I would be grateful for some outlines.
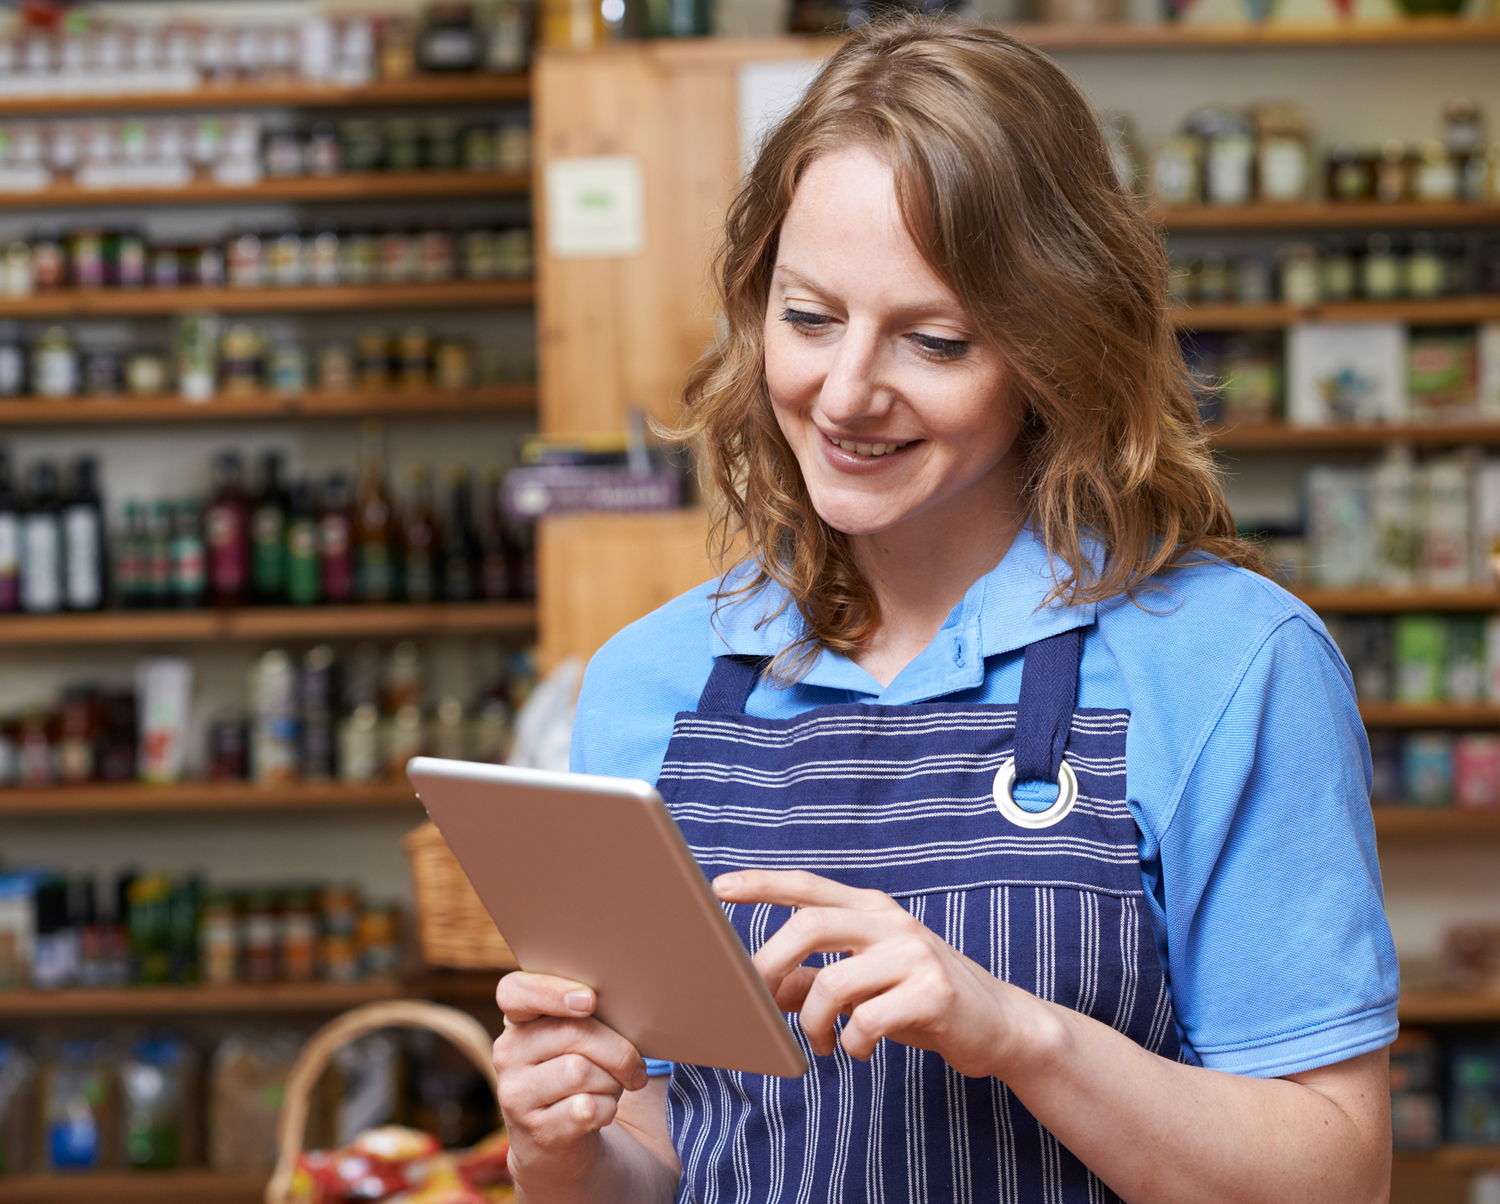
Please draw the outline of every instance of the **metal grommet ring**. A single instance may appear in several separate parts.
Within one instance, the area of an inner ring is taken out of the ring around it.
[[[1011,822],[1023,828],[1038,829],[1049,827],[1059,822],[1069,814],[1078,799],[1078,784],[1074,772],[1064,759],[1059,765],[1057,799],[1043,811],[1029,811],[1021,807],[1014,798],[1015,768],[1014,758],[1008,758],[1001,764],[994,778],[993,795],[996,806],[1002,815]]]

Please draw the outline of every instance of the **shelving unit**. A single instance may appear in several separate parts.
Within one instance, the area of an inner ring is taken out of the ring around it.
[[[198,87],[164,91],[93,92],[85,89],[82,79],[74,91],[24,94],[15,80],[16,91],[0,96],[0,118],[21,115],[83,113],[101,111],[205,110],[263,108],[343,109],[373,107],[514,104],[528,101],[531,83],[527,74],[498,76],[472,75],[427,75],[398,80],[376,80],[362,85],[346,86],[295,81],[255,83],[207,83]]]
[[[531,180],[526,173],[426,171],[346,173],[328,177],[267,178],[253,184],[237,185],[199,179],[181,187],[87,189],[71,184],[57,184],[34,191],[0,191],[0,209],[99,207],[144,204],[193,205],[275,202],[337,202],[379,200],[513,196],[530,194]]]
[[[258,394],[250,396],[220,396],[205,402],[190,402],[177,395],[82,397],[54,399],[32,397],[0,400],[0,427],[93,424],[147,424],[346,417],[479,413],[534,409],[537,389],[533,382],[517,382],[457,389],[393,389],[377,392],[325,393],[314,391],[292,396]]]
[[[1118,23],[1067,25],[1023,24],[1008,26],[1009,31],[1030,44],[1052,51],[1178,50],[1182,51],[1440,45],[1459,45],[1500,41],[1500,21],[1434,16],[1407,18],[1382,24],[1358,25],[1346,23],[1322,25],[1228,23],[1202,26],[1169,24],[1137,25]]]
[[[283,812],[319,809],[416,808],[418,801],[409,783],[400,781],[353,783],[302,781],[273,786],[238,781],[181,783],[157,785],[141,783],[91,783],[45,787],[8,787],[0,791],[0,816],[109,815],[167,813]]]
[[[1413,611],[1486,612],[1500,607],[1500,591],[1492,587],[1386,589],[1374,587],[1339,588],[1299,587],[1292,591],[1311,608],[1322,613],[1367,614],[1393,614]]]
[[[1500,320],[1500,296],[1475,296],[1406,301],[1330,303],[1307,307],[1282,304],[1246,305],[1232,303],[1176,307],[1173,318],[1180,329],[1205,330],[1279,329],[1297,321],[1314,320],[1333,322],[1399,321],[1418,326],[1464,324]]]
[[[1500,204],[1468,204],[1459,202],[1343,203],[1308,202],[1304,203],[1261,203],[1238,206],[1193,206],[1153,207],[1147,212],[1168,231],[1248,231],[1301,229],[1386,228],[1444,226],[1479,226],[1500,223]]]
[[[157,1017],[194,1014],[333,1013],[369,1002],[401,997],[404,985],[397,979],[382,979],[350,984],[320,982],[214,986],[145,986],[91,989],[73,988],[55,991],[22,991],[0,992],[0,1019],[71,1017]]]
[[[219,288],[62,290],[23,297],[0,296],[0,317],[33,319],[93,317],[164,316],[208,310],[224,313],[248,313],[498,307],[531,305],[535,297],[531,280],[501,280],[266,288]]]
[[[1367,726],[1407,729],[1500,727],[1500,704],[1482,703],[1457,703],[1449,702],[1418,704],[1383,702],[1362,702],[1359,707],[1361,716]]]
[[[72,614],[0,616],[0,647],[51,644],[191,643],[228,640],[317,640],[334,638],[403,637],[426,634],[525,633],[535,626],[535,609],[530,603],[466,603],[410,604],[396,603],[344,606],[276,607],[212,610],[122,612],[112,611]]]
[[[1376,835],[1384,839],[1393,840],[1432,837],[1448,838],[1463,837],[1488,837],[1500,835],[1500,811],[1468,811],[1445,808],[1441,809],[1377,804],[1373,809]]]
[[[1427,447],[1452,447],[1474,444],[1500,447],[1500,422],[1488,421],[1438,425],[1362,424],[1343,426],[1297,426],[1276,422],[1211,428],[1209,434],[1212,445],[1221,452],[1266,452],[1377,449],[1397,442]]]
[[[262,1204],[268,1175],[228,1174],[202,1170],[185,1171],[0,1177],[0,1201],[4,1204],[73,1204],[80,1200],[137,1204]]]

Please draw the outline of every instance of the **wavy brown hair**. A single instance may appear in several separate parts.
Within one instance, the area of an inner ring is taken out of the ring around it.
[[[751,575],[721,599],[780,584],[804,619],[804,635],[774,666],[782,678],[800,674],[822,646],[847,654],[860,650],[881,622],[876,597],[857,567],[847,537],[820,520],[772,411],[765,378],[763,334],[779,231],[802,173],[817,156],[859,144],[874,150],[891,165],[904,222],[925,260],[956,295],[1006,363],[1013,397],[1027,412],[1019,439],[1022,503],[1054,561],[1054,597],[1072,604],[1130,594],[1154,575],[1206,554],[1259,569],[1258,553],[1238,536],[1220,491],[1167,305],[1167,262],[1160,235],[1118,183],[1095,113],[1055,62],[999,30],[915,17],[866,26],[839,47],[794,110],[769,135],[731,205],[718,261],[718,287],[727,331],[689,374],[675,438],[701,440],[703,474],[714,511],[711,542],[721,560],[742,538],[753,560]]]

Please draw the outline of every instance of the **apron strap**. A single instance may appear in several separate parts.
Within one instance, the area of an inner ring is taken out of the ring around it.
[[[713,669],[702,693],[696,709],[698,713],[743,713],[745,705],[771,658],[741,655],[723,655],[715,658]]]
[[[1030,644],[1025,651],[1017,717],[1015,744],[1015,781],[1057,782],[1076,701],[1082,648],[1083,628],[1075,628]]]

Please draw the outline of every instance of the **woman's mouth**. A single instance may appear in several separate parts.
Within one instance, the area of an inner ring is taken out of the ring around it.
[[[901,450],[915,441],[898,442],[858,442],[851,440],[842,440],[829,436],[825,436],[829,442],[847,453],[869,458],[877,458]]]

